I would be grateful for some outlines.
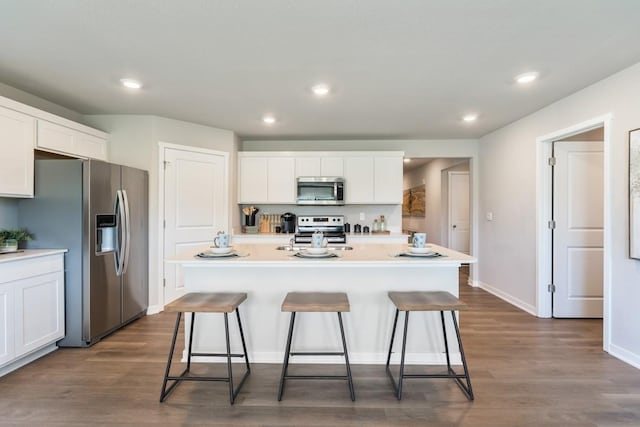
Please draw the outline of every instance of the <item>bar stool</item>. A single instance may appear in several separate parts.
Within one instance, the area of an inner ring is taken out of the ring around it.
[[[396,308],[388,356],[386,364],[386,371],[392,383],[398,399],[402,399],[403,378],[453,378],[469,400],[474,400],[473,392],[455,312],[457,310],[466,310],[467,306],[448,292],[434,291],[432,292],[389,292],[388,295]],[[404,374],[404,366],[409,316],[411,311],[440,311],[440,315],[443,333],[447,365],[447,374]],[[397,386],[389,367],[399,312],[405,311],[405,319],[399,377]],[[446,332],[444,311],[450,311],[455,330],[464,371],[464,374],[458,374],[451,367],[448,342]],[[461,380],[466,379],[466,386]]]
[[[160,397],[160,402],[164,401],[181,381],[211,381],[228,382],[229,386],[230,403],[233,404],[238,393],[250,373],[250,366],[240,318],[238,307],[247,297],[247,293],[189,293],[164,307],[166,312],[177,312],[177,317]],[[226,345],[226,353],[192,353],[193,335],[196,313],[224,313]],[[171,365],[181,319],[183,312],[191,312],[191,321],[188,344],[187,365],[184,371],[179,376],[170,376]],[[190,376],[191,356],[227,357],[227,377]],[[228,313],[232,313],[235,309],[244,354],[232,354],[230,348],[228,317]],[[234,392],[231,357],[245,357],[246,371],[236,390]],[[175,381],[170,385],[167,389],[167,381]]]
[[[341,313],[350,311],[350,307],[347,294],[343,293],[324,293],[312,292],[308,293],[294,292],[289,292],[283,302],[281,309],[282,312],[291,312],[290,322],[281,378],[279,388],[278,401],[281,401],[284,392],[285,380],[292,379],[325,380],[347,380],[349,388],[351,400],[355,402],[355,396],[345,337]],[[291,345],[296,315],[297,312],[336,312],[338,317],[343,347],[343,352],[291,352]],[[288,375],[289,356],[337,356],[335,355],[344,356],[347,374],[345,376],[329,375]]]

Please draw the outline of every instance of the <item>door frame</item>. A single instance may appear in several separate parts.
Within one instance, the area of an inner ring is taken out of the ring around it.
[[[548,318],[552,317],[552,297],[547,287],[552,281],[552,232],[548,225],[548,221],[552,220],[552,190],[553,186],[551,169],[547,160],[552,156],[552,142],[585,132],[603,126],[604,134],[603,148],[604,154],[604,197],[603,276],[603,347],[605,351],[609,351],[610,341],[610,320],[611,265],[612,231],[611,223],[613,204],[610,197],[612,185],[610,173],[612,169],[611,150],[611,128],[613,117],[613,113],[607,113],[536,138],[536,149],[537,153],[536,166],[537,175],[536,208],[536,303],[537,317]]]
[[[164,289],[164,256],[165,242],[164,223],[165,217],[164,213],[165,209],[165,176],[164,171],[165,153],[165,149],[172,149],[190,152],[215,155],[224,157],[224,161],[225,171],[224,176],[225,182],[223,186],[223,198],[225,206],[227,230],[230,230],[231,220],[229,201],[229,193],[230,173],[229,162],[230,156],[228,152],[214,150],[159,141],[158,144],[158,192],[157,196],[158,200],[157,214],[158,222],[157,227],[159,239],[158,238],[157,257],[159,261],[158,270],[159,275],[158,286],[158,300],[160,307],[159,311],[163,311],[165,302]]]
[[[452,238],[452,220],[451,216],[452,210],[452,198],[451,196],[452,192],[451,179],[452,175],[466,175],[467,177],[469,192],[469,196],[471,196],[471,177],[469,171],[453,171],[449,170],[446,171],[447,175],[447,247],[451,246]],[[471,252],[471,197],[469,197],[469,207],[468,211],[469,219],[469,240],[468,244],[469,248],[469,252]]]

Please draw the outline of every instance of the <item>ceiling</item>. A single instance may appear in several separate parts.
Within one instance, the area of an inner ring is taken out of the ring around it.
[[[125,1],[87,0],[0,0],[0,81],[83,114],[153,114],[233,130],[246,139],[307,138],[477,138],[640,61],[640,0],[541,0],[528,2],[503,0],[405,0],[397,2],[389,0],[147,0]],[[514,83],[513,76],[531,70],[539,71],[540,79],[525,88]],[[145,87],[135,94],[119,85],[122,77],[140,78]],[[320,81],[333,86],[329,97],[317,100],[309,88]],[[260,119],[269,112],[279,120],[273,126],[265,126]],[[460,117],[471,112],[479,114],[476,123],[464,123]]]

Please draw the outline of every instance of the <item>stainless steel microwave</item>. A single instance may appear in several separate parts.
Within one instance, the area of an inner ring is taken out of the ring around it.
[[[338,177],[297,177],[297,195],[296,200],[298,205],[344,205],[344,178]]]

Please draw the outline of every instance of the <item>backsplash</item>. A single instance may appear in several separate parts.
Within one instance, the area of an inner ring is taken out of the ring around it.
[[[0,197],[0,228],[18,228],[18,200],[9,198]]]
[[[402,224],[402,214],[401,205],[362,205],[328,206],[324,207],[318,206],[276,205],[257,205],[260,214],[282,214],[288,212],[294,213],[296,215],[345,215],[345,221],[353,225],[358,224],[372,226],[373,220],[380,217],[380,215],[384,215],[386,220],[388,230],[392,232],[401,232]],[[360,220],[360,213],[364,213],[366,220]],[[243,207],[249,205],[239,205],[239,212]],[[241,215],[241,221],[243,221],[243,215]]]

